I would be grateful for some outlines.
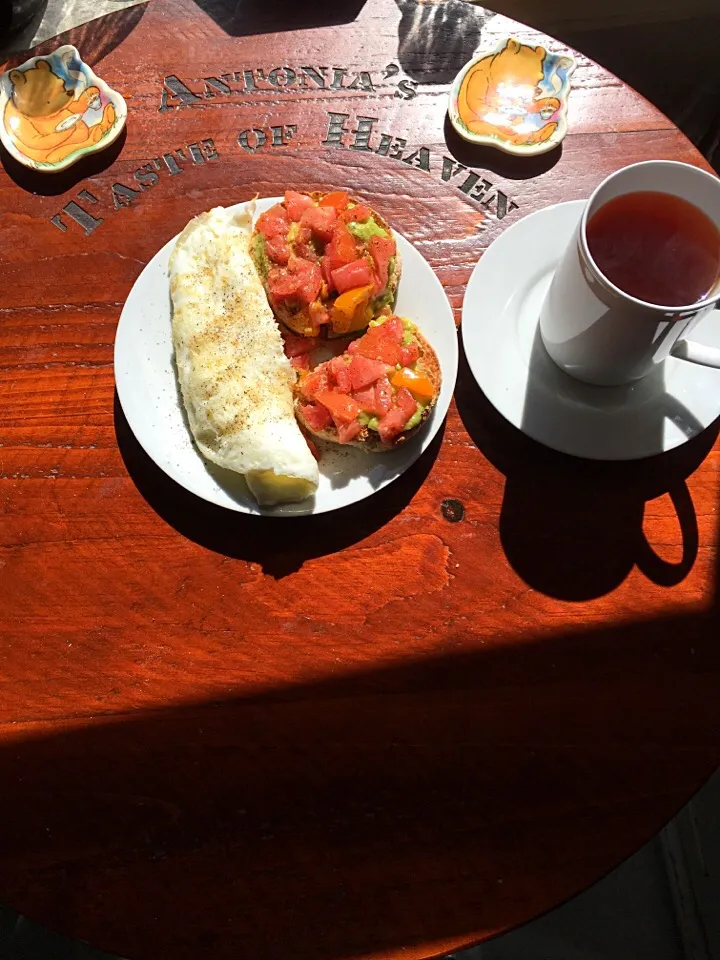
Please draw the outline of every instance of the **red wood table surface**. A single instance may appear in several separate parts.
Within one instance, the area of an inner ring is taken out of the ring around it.
[[[114,398],[112,346],[121,305],[147,260],[192,217],[211,206],[296,188],[346,187],[367,197],[432,263],[458,313],[473,263],[510,223],[553,202],[585,197],[603,176],[631,161],[663,157],[704,164],[689,142],[642,98],[582,55],[573,80],[569,133],[561,150],[528,162],[465,146],[445,126],[446,83],[478,45],[511,30],[535,44],[543,37],[469,5],[380,0],[308,11],[301,4],[243,3],[239,22],[208,0],[156,0],[67,35],[129,103],[128,132],[109,155],[52,179],[29,176],[6,157],[0,174],[0,419],[0,898],[35,920],[135,960],[211,957],[427,957],[514,927],[583,889],[650,838],[700,786],[720,758],[719,629],[715,559],[719,459],[713,430],[653,463],[587,464],[546,451],[511,428],[488,406],[462,360],[455,400],[439,442],[403,478],[373,498],[334,515],[285,521],[232,515],[195,499],[169,480],[143,455]]]

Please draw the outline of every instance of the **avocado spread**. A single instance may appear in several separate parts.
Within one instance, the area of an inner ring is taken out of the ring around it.
[[[366,222],[362,222],[352,221],[348,223],[348,229],[353,235],[362,241],[367,243],[372,236],[376,236],[387,237],[388,235],[386,231],[378,225],[371,215]]]
[[[423,413],[425,408],[422,404],[418,403],[417,408],[415,412],[406,423],[404,429],[406,431],[411,429],[418,425],[421,421]]]
[[[395,296],[392,286],[393,278],[395,272],[396,256],[391,256],[388,267],[388,280],[387,287],[384,293],[373,301],[376,311],[388,306],[392,306]]]
[[[361,412],[357,418],[361,425],[376,431],[378,430],[378,417],[364,412]]]
[[[253,239],[253,244],[251,253],[253,260],[262,280],[266,280],[270,267],[270,262],[266,252],[264,236],[258,232]]]
[[[415,325],[411,321],[406,318],[401,318],[402,320],[404,332],[403,339],[403,346],[409,346],[414,340]]]

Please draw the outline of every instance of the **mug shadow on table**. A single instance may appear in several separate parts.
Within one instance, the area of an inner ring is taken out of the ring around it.
[[[137,488],[152,509],[183,536],[209,549],[230,557],[260,564],[264,572],[278,579],[297,571],[306,560],[336,552],[369,536],[388,522],[408,504],[425,480],[433,465],[441,445],[445,427],[444,422],[424,453],[399,477],[372,495],[372,510],[365,500],[329,513],[307,516],[285,516],[273,518],[238,513],[207,502],[186,490],[164,473],[143,450],[130,429],[116,394],[114,406],[114,420],[117,443],[126,468]]]
[[[500,520],[500,535],[506,557],[518,574],[533,588],[559,599],[580,601],[602,596],[618,586],[635,566],[656,585],[673,586],[688,576],[698,553],[698,530],[695,510],[686,482],[711,450],[720,429],[720,421],[670,452],[641,460],[617,462],[584,460],[555,452],[520,432],[495,410],[475,382],[462,351],[456,396],[458,409],[468,432],[481,451],[506,477]],[[668,493],[675,509],[682,536],[682,555],[669,561],[659,556],[643,536],[643,520],[646,503]],[[553,407],[547,405],[547,397],[528,388],[523,419],[532,431],[532,423],[554,415]],[[537,339],[531,364],[552,363]],[[664,415],[680,416],[681,410],[664,410],[659,401],[657,430],[662,431]],[[694,427],[685,410],[685,426],[690,431]]]

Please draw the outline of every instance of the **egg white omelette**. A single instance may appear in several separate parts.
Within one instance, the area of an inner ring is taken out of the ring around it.
[[[294,370],[284,353],[282,338],[249,253],[254,203],[237,213],[220,206],[196,217],[183,230],[170,257],[169,272],[172,303],[172,329],[178,377],[191,431],[202,455],[221,467],[243,474],[250,492],[261,506],[300,500],[316,492],[319,479],[318,466],[297,424],[293,408]]]

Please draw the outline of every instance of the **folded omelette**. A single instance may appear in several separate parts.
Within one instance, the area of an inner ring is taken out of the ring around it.
[[[201,453],[213,463],[244,475],[248,488],[259,504],[268,505],[304,499],[318,489],[318,466],[296,422],[293,407],[294,370],[284,353],[282,338],[249,253],[253,204],[239,212],[219,206],[193,219],[182,232],[171,255],[169,267],[174,348],[179,381],[191,431]]]

